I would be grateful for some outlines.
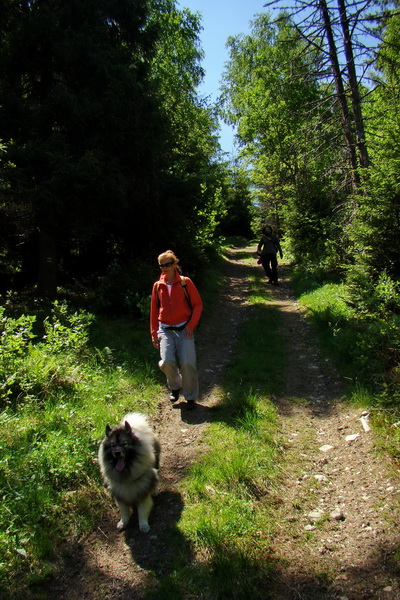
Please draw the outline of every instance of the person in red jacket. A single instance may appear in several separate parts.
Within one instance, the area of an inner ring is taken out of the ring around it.
[[[161,270],[161,278],[154,283],[151,298],[150,321],[150,329],[153,346],[160,350],[160,356],[159,367],[166,377],[172,403],[178,401],[181,392],[187,402],[187,408],[195,408],[198,391],[198,376],[196,362],[196,352],[193,332],[199,321],[202,310],[202,301],[198,291],[190,278],[182,276],[179,260],[171,250],[167,250],[158,256],[158,263]]]

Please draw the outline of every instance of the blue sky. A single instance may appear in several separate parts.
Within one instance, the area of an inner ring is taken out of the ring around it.
[[[225,62],[228,60],[228,52],[225,46],[228,37],[243,33],[248,33],[250,29],[250,22],[255,14],[266,11],[263,7],[265,0],[179,0],[178,4],[180,8],[188,7],[192,12],[197,12],[201,13],[203,30],[201,34],[201,41],[205,56],[202,65],[205,70],[205,78],[199,92],[202,96],[211,96],[212,100],[216,99]],[[231,128],[221,124],[221,143],[222,149],[230,154],[234,153],[233,132]]]

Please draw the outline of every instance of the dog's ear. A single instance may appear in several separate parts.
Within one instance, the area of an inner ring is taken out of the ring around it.
[[[132,434],[132,430],[131,426],[128,421],[125,421],[125,431],[130,434]]]
[[[106,427],[106,436],[108,437],[110,434],[112,430],[110,426],[108,424]]]

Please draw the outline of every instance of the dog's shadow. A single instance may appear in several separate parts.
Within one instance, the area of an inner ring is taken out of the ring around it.
[[[183,508],[183,500],[179,493],[166,490],[159,493],[154,499],[154,505],[149,518],[150,531],[146,533],[140,532],[136,512],[132,515],[128,525],[124,532],[126,544],[130,547],[132,557],[136,564],[143,569],[155,571],[156,574],[165,576],[176,568],[177,559],[181,565],[183,560],[190,562],[191,558],[191,549],[189,544],[177,527]]]

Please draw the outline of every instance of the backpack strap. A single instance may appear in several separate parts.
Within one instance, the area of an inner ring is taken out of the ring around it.
[[[187,301],[190,308],[192,311],[192,307],[187,288],[186,278],[184,276],[180,275],[181,284]]]

